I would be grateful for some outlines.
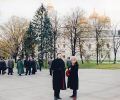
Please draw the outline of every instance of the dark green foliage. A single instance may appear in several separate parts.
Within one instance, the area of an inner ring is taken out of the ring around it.
[[[36,37],[37,39],[37,35],[33,32],[32,28],[32,24],[31,21],[28,29],[25,35],[24,40],[24,48],[25,54],[27,57],[30,53],[33,57],[34,56],[35,50],[35,45],[37,44]]]
[[[53,49],[53,45],[52,47],[53,43],[53,37],[52,26],[50,20],[50,18],[48,16],[47,11],[44,15],[43,29],[43,37],[44,41],[43,39],[44,50],[45,52],[50,53],[54,50],[51,49]]]
[[[41,55],[41,58],[43,58],[43,48],[44,50],[43,45],[43,26],[44,14],[46,11],[45,6],[44,8],[43,3],[40,8],[37,9],[39,10],[37,10],[33,20],[32,19],[33,30],[36,35],[37,33],[37,38],[36,38],[38,45],[37,43],[38,47],[38,51],[40,52]]]
[[[35,47],[37,44],[38,48],[39,56],[37,56],[41,59],[44,59],[42,58],[46,55],[43,54],[48,54],[48,53],[52,55],[53,51],[53,38],[52,25],[50,21],[50,18],[48,17],[48,13],[44,6],[43,7],[43,3],[40,8],[37,9],[39,10],[37,10],[33,19],[32,22],[31,22],[27,32],[26,33],[24,42],[24,46],[25,52],[30,54],[34,55],[35,51]],[[26,55],[28,55],[27,53]]]

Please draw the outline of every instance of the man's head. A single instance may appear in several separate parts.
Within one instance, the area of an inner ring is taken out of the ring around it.
[[[62,58],[62,54],[60,53],[58,53],[57,56],[57,58]]]
[[[32,62],[33,58],[30,56],[29,60],[30,59]]]

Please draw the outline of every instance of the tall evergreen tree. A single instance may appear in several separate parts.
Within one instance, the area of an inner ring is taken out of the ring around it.
[[[50,21],[50,18],[48,17],[48,13],[47,11],[44,15],[43,29],[43,35],[44,41],[43,39],[44,50],[45,52],[50,54],[52,57],[53,49],[53,38],[52,25]]]
[[[39,10],[37,10],[33,20],[32,19],[33,32],[37,35],[38,47],[38,51],[39,51],[41,56],[38,56],[43,59],[43,50],[44,52],[43,48],[44,50],[43,45],[43,26],[44,14],[46,11],[45,6],[44,8],[43,3],[40,8],[37,9]]]
[[[37,36],[32,29],[32,26],[33,28],[31,21],[28,29],[25,35],[24,40],[24,48],[25,54],[27,57],[30,53],[32,56],[35,56],[35,46],[37,43],[36,39],[37,37]]]
[[[34,18],[30,24],[27,32],[26,33],[24,41],[24,46],[25,52],[33,55],[34,57],[36,43],[37,43],[39,55],[39,57],[38,55],[39,59],[43,59],[44,55],[44,54],[48,54],[49,53],[52,57],[53,49],[53,37],[52,26],[49,16],[48,18],[48,13],[44,6],[43,7],[43,3],[40,8],[37,10],[35,15]]]

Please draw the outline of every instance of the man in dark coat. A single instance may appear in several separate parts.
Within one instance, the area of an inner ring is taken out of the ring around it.
[[[31,74],[31,70],[30,61],[28,57],[26,57],[26,59],[24,61],[24,67],[26,68],[26,72],[25,75],[29,74],[30,75]]]
[[[13,74],[14,62],[11,58],[8,60],[8,76],[9,74],[12,75]]]
[[[39,58],[38,60],[40,72],[42,70],[43,64],[43,60]]]
[[[30,58],[30,65],[32,69],[32,74],[35,74],[37,71],[36,64],[36,60],[35,62],[34,58]]]
[[[52,56],[48,61],[48,66],[50,74],[51,76],[52,74],[51,66],[52,64],[52,60],[53,62]]]
[[[2,63],[2,59],[0,57],[0,74],[3,74],[3,70]]]
[[[6,69],[6,64],[3,58],[1,58],[0,63],[0,74],[2,74],[2,75],[6,73],[5,71],[7,68]]]
[[[51,67],[52,72],[53,70],[53,83],[54,97],[57,99],[61,99],[60,96],[60,90],[65,90],[66,88],[65,75],[65,64],[63,60],[61,58],[62,56],[60,52],[58,55],[57,53],[58,58],[54,60],[53,61]]]

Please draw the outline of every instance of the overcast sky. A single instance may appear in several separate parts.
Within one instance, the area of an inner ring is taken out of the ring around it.
[[[51,2],[54,7],[55,10],[57,10],[59,15],[63,15],[70,11],[73,8],[79,7],[83,9],[87,12],[88,15],[93,12],[94,7],[99,14],[104,15],[104,13],[109,16],[112,20],[112,22],[117,23],[115,22],[120,22],[120,0],[0,0],[0,22],[4,22],[8,20],[9,17],[14,15],[17,16],[24,17],[29,19],[33,19],[31,18],[33,17],[36,10],[41,4],[43,2],[45,3],[47,1]]]

